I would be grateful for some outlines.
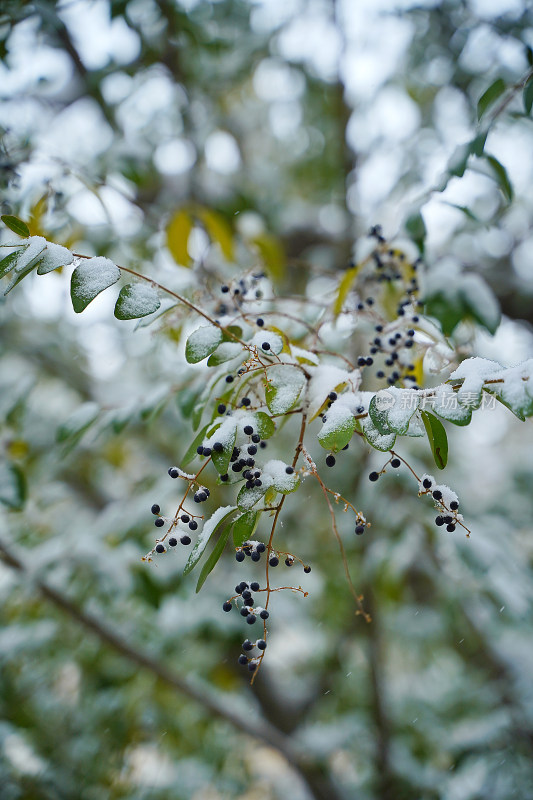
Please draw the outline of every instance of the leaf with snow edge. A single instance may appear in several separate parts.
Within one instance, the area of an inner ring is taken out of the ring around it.
[[[83,261],[73,272],[71,278],[71,299],[75,313],[81,313],[95,297],[118,281],[120,277],[120,270],[110,259],[103,257],[96,257]]]
[[[447,383],[436,387],[435,394],[432,400],[432,410],[440,417],[459,426],[466,426],[471,422],[472,406],[468,406],[460,403],[456,393]]]
[[[293,408],[298,400],[305,383],[305,376],[301,369],[291,365],[279,364],[267,370],[268,382],[265,382],[265,396],[267,407],[272,414],[281,414],[285,413]]]
[[[12,510],[17,511],[22,510],[27,494],[27,487],[25,477],[20,467],[14,464],[7,464],[5,461],[0,463],[0,502]]]
[[[49,242],[47,242],[45,251],[39,260],[39,264],[37,270],[37,274],[41,275],[46,274],[59,268],[65,266],[72,264],[74,257],[73,253],[65,247]]]
[[[200,591],[208,576],[218,562],[224,550],[231,531],[231,526],[229,526],[223,531],[222,531],[213,550],[207,559],[201,570],[196,587],[196,594]]]
[[[506,83],[502,78],[498,78],[487,88],[478,101],[477,106],[477,110],[478,122],[490,106],[503,94],[506,89]]]
[[[403,435],[414,438],[421,437],[425,436],[425,430],[420,419],[416,413],[410,420],[408,429]]]
[[[254,420],[254,428],[256,433],[263,439],[268,439],[274,434],[276,429],[275,424],[271,418],[264,412],[258,411],[253,414]]]
[[[151,286],[141,283],[136,283],[132,284],[128,284],[121,289],[115,305],[114,314],[117,319],[122,320],[129,320],[147,316],[158,310],[161,304],[157,291]]]
[[[216,367],[223,363],[233,360],[240,355],[244,356],[245,352],[242,346],[238,342],[230,341],[224,342],[223,340],[217,347],[215,351],[210,355],[206,365],[209,367]]]
[[[20,255],[23,250],[19,249],[14,251],[5,257],[0,261],[0,278],[5,277],[15,266]]]
[[[285,494],[291,493],[297,489],[300,483],[300,479],[297,473],[286,474],[286,470],[289,465],[280,460],[269,460],[262,468],[261,480],[263,481],[265,477],[268,477],[270,485],[278,492]]]
[[[99,415],[100,409],[98,404],[94,402],[86,402],[80,406],[69,416],[67,420],[58,427],[56,433],[56,439],[58,443],[63,443],[68,450],[72,449],[79,441],[85,433],[97,419]]]
[[[432,414],[426,411],[421,411],[421,415],[426,431],[433,455],[436,464],[439,469],[445,469],[448,457],[448,443],[445,429],[441,422]]]
[[[236,548],[241,547],[243,543],[252,537],[257,527],[260,514],[258,511],[247,511],[238,517],[233,524],[233,541]]]
[[[37,236],[29,238],[23,251],[19,256],[16,268],[17,272],[22,273],[34,268],[40,261],[40,259],[44,253],[47,243],[43,237]]]
[[[210,438],[209,445],[212,448],[215,442],[219,442],[223,445],[223,449],[220,453],[212,449],[211,456],[213,463],[219,474],[226,474],[228,470],[235,443],[237,432],[237,424],[235,420],[230,417],[226,417],[216,432],[207,434]]]
[[[410,421],[419,407],[420,395],[414,390],[391,387],[380,391],[373,397],[369,405],[369,414],[375,426],[382,435],[393,433],[405,435],[409,429]]]
[[[504,196],[509,203],[512,202],[514,194],[513,188],[506,170],[499,160],[493,156],[485,153],[484,156],[492,169],[496,180]]]
[[[205,522],[187,562],[184,568],[183,575],[189,574],[196,565],[203,554],[211,536],[226,519],[236,510],[236,506],[227,506],[216,509],[212,516]]]
[[[309,351],[296,346],[297,345],[291,345],[291,351],[293,356],[299,364],[305,365],[316,366],[319,364],[319,359],[318,355]]]
[[[326,416],[326,421],[322,426],[317,437],[320,444],[323,448],[335,452],[341,450],[352,438],[356,425],[356,421],[353,413],[348,406],[340,403],[337,399],[328,410]]]
[[[26,223],[16,217],[12,215],[2,215],[1,218],[2,222],[13,232],[22,238],[28,238],[30,235],[30,231]]]
[[[489,384],[484,386],[485,391],[493,395],[522,421],[533,415],[533,358],[521,364],[500,371],[492,374],[490,380],[501,380],[502,383]]]
[[[256,346],[260,354],[265,354],[267,355],[271,353],[278,355],[283,351],[284,343],[282,336],[270,330],[263,329],[252,337],[252,339],[247,343],[252,346]],[[263,343],[268,343],[271,347],[267,350],[263,350],[262,347]]]
[[[263,497],[266,492],[272,485],[271,477],[263,473],[261,476],[262,486],[249,489],[248,490],[244,484],[240,490],[237,499],[238,508],[245,512],[250,509]]]
[[[213,325],[202,326],[191,333],[186,342],[185,355],[187,362],[193,364],[198,363],[206,358],[215,351],[223,339],[223,333],[221,329]]]
[[[311,378],[307,385],[307,393],[308,413],[309,421],[315,419],[328,399],[328,394],[333,391],[338,391],[350,381],[354,383],[355,379],[354,375],[341,368],[331,365],[321,365],[315,368],[307,368],[311,374]],[[353,388],[357,388],[358,382]],[[358,378],[360,383],[360,374]]]
[[[197,449],[204,440],[209,424],[206,424],[200,431],[196,436],[193,441],[190,445],[181,461],[182,466],[187,466],[194,458],[197,454]]]
[[[375,426],[369,415],[368,417],[362,418],[358,421],[366,440],[372,447],[383,452],[391,449],[394,445],[396,438],[396,434],[382,435]]]

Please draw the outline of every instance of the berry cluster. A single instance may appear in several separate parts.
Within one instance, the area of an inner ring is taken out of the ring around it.
[[[435,523],[437,527],[446,526],[447,532],[454,532],[458,524],[467,531],[467,536],[470,536],[470,532],[463,522],[463,515],[458,511],[459,507],[459,502],[456,493],[447,486],[443,484],[438,484],[433,476],[424,474],[419,481],[419,495],[431,495],[435,503],[438,514],[435,519]]]
[[[240,308],[246,301],[262,299],[264,293],[260,286],[261,280],[265,278],[265,272],[260,272],[245,276],[236,281],[229,284],[221,284],[220,290],[227,300],[219,303],[216,309],[217,316],[224,316]]]

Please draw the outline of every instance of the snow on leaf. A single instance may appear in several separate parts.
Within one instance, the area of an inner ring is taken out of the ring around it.
[[[84,261],[73,271],[71,278],[71,298],[75,313],[81,313],[96,296],[119,280],[120,276],[120,270],[110,259],[103,257],[96,257]]]
[[[297,489],[300,483],[299,476],[294,472],[288,475],[286,471],[289,465],[280,460],[269,460],[262,469],[262,481],[267,475],[271,482],[270,485],[278,492],[285,494],[291,493]]]
[[[223,335],[221,329],[213,325],[208,325],[200,327],[191,333],[186,342],[185,356],[188,363],[198,363],[213,353],[222,341]]]
[[[450,376],[450,380],[461,379],[464,381],[458,391],[458,398],[460,403],[464,405],[468,405],[474,408],[478,408],[481,401],[482,390],[485,380],[490,379],[495,372],[501,371],[501,365],[496,362],[483,358],[475,357],[464,360],[454,372]]]
[[[242,354],[243,350],[242,346],[237,342],[224,342],[224,341],[219,344],[217,348],[209,357],[207,364],[210,367],[214,367],[231,360]]]
[[[436,387],[434,398],[432,400],[432,408],[435,414],[459,426],[464,426],[470,424],[473,407],[460,403],[456,393],[449,384],[444,384]]]
[[[347,396],[343,395],[334,401],[323,418],[323,424],[318,434],[318,441],[323,448],[336,452],[342,449],[351,439],[356,426],[356,422],[353,408],[350,407]]]
[[[209,446],[212,450],[211,456],[213,463],[219,474],[223,474],[227,473],[237,434],[237,425],[236,420],[230,417],[226,417],[220,426],[211,434],[205,446]],[[223,451],[217,451],[212,448],[215,443],[222,444]]]
[[[47,241],[46,248],[39,261],[37,274],[42,275],[64,266],[72,264],[74,257],[73,253],[65,247]]]
[[[328,394],[333,391],[350,382],[354,385],[354,376],[345,370],[332,365],[321,365],[315,368],[307,368],[311,374],[311,378],[308,383],[307,390],[308,417],[311,422],[317,416],[327,399]],[[352,387],[357,389],[358,384]]]
[[[533,416],[533,358],[523,363],[492,374],[490,380],[499,380],[503,382],[486,385],[485,390],[494,395],[519,418],[523,421],[528,417]]]
[[[226,506],[224,507],[219,507],[213,514],[204,524],[193,549],[185,566],[183,573],[185,575],[189,574],[199,561],[206,547],[211,536],[223,521],[236,510],[237,506]]]
[[[46,240],[42,237],[36,236],[28,239],[28,243],[23,253],[19,256],[16,268],[17,273],[21,273],[28,269],[33,268],[37,263],[47,244]]]
[[[369,415],[359,421],[362,431],[368,443],[377,450],[384,451],[390,450],[394,445],[396,438],[396,434],[392,433],[387,435],[382,435],[375,426]]]
[[[125,320],[136,319],[147,316],[157,311],[161,304],[157,291],[153,287],[143,283],[135,283],[124,286],[121,290],[117,299],[114,312],[115,317],[120,320]]]
[[[273,414],[282,414],[293,408],[296,403],[305,384],[305,376],[301,369],[290,365],[276,365],[267,370],[268,380],[265,386],[265,395],[266,401],[269,411]]]
[[[390,387],[390,388],[379,391],[372,400],[369,406],[369,413],[375,426],[381,434],[386,435],[393,433],[406,434],[409,428],[410,421],[419,406],[420,396],[415,390]]]
[[[263,473],[261,477],[262,485],[259,487],[248,489],[243,485],[240,490],[237,498],[237,502],[239,509],[246,511],[250,509],[262,498],[265,493],[272,485],[272,480],[270,476]]]

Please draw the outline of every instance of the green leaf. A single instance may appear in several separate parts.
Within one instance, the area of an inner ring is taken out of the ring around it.
[[[426,411],[421,411],[421,415],[431,448],[436,465],[440,469],[445,469],[448,458],[448,443],[446,431],[444,427],[438,418],[432,414]]]
[[[5,277],[15,266],[17,262],[19,255],[23,251],[19,249],[11,253],[0,261],[0,278]]]
[[[191,333],[186,342],[185,355],[187,362],[193,364],[198,363],[206,358],[214,352],[222,341],[223,334],[221,329],[213,325],[202,326]]]
[[[262,476],[262,486],[247,489],[245,485],[242,485],[237,498],[237,503],[240,510],[246,511],[252,508],[264,495],[271,486],[270,479],[266,481],[264,474]]]
[[[356,421],[354,416],[346,406],[339,406],[329,417],[326,413],[326,421],[322,426],[317,437],[320,444],[323,448],[336,452],[342,449],[352,438],[356,425]]]
[[[166,229],[167,246],[176,262],[180,265],[186,267],[190,266],[190,256],[188,250],[188,240],[193,227],[193,222],[189,213],[184,210],[178,210],[172,217]]]
[[[375,395],[371,399],[369,406],[368,412],[373,423],[381,435],[387,435],[393,433],[389,426],[386,411],[379,407],[379,403]]]
[[[252,537],[256,529],[260,516],[260,512],[256,511],[247,511],[236,519],[233,525],[233,541],[236,548],[240,547],[244,542]]]
[[[523,94],[523,101],[526,114],[529,115],[531,112],[533,105],[533,78],[530,78],[524,89]]]
[[[157,311],[161,304],[157,291],[152,287],[143,283],[135,283],[124,286],[121,290],[117,299],[114,311],[115,317],[120,320],[125,320],[136,319],[144,317]]]
[[[233,430],[228,437],[224,437],[223,443],[224,447],[222,451],[218,452],[213,449],[211,455],[212,461],[219,474],[226,474],[228,470],[235,443],[237,431],[237,427],[235,422]],[[217,440],[216,433],[213,436],[213,442]]]
[[[73,272],[71,278],[71,299],[75,313],[81,313],[96,296],[119,280],[121,274],[119,269],[111,260],[104,257],[96,257],[84,261]]]
[[[375,426],[370,416],[358,420],[358,423],[364,435],[367,442],[374,448],[383,452],[390,450],[394,445],[396,438],[396,434],[392,433],[385,435],[381,434]]]
[[[276,365],[267,370],[267,382],[265,382],[265,398],[269,411],[273,414],[283,414],[292,409],[295,405],[305,384],[305,376],[303,371],[291,365]]]
[[[259,411],[254,413],[255,427],[256,433],[263,439],[269,439],[275,432],[275,423],[265,412]]]
[[[512,201],[514,194],[512,186],[505,168],[498,159],[491,155],[485,154],[485,157],[495,173],[495,177],[499,185],[501,190],[508,202]]]
[[[236,510],[236,506],[227,506],[225,507],[219,507],[213,514],[204,524],[201,532],[185,566],[183,574],[185,575],[189,574],[199,561],[204,552],[211,537],[221,524]]]
[[[202,428],[193,441],[187,450],[184,456],[181,460],[182,466],[185,466],[191,462],[197,453],[197,448],[203,441],[205,437],[209,424],[207,424]]]
[[[26,223],[25,223],[16,217],[11,215],[2,215],[1,218],[2,222],[13,232],[19,236],[23,238],[28,238],[30,235],[30,231]]]
[[[425,222],[419,210],[408,217],[405,224],[405,228],[421,252],[423,252],[425,245],[426,229]]]
[[[477,106],[477,112],[478,120],[480,120],[489,107],[503,94],[506,89],[505,81],[501,78],[499,78],[492,83],[482,95],[479,100]]]
[[[228,526],[220,535],[214,548],[205,563],[200,573],[196,587],[196,594],[200,591],[206,579],[217,563],[223,552],[231,531],[231,526]]]
[[[0,502],[12,510],[21,510],[24,505],[27,494],[27,489],[25,477],[22,471],[17,465],[4,462],[0,462]]]
[[[480,158],[483,154],[486,141],[488,134],[488,128],[487,130],[480,132],[471,142],[469,146],[469,153]]]

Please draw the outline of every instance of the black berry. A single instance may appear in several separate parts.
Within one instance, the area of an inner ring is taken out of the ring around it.
[[[442,492],[439,490],[434,490],[432,493],[433,498],[437,500],[441,500],[442,498]]]
[[[174,537],[172,537],[168,539],[169,546],[174,547],[177,545],[177,539]]]
[[[275,556],[271,556],[269,560],[269,565],[272,567],[276,567],[279,563],[279,559]]]
[[[287,466],[285,470],[286,474],[290,475],[294,473],[294,470],[292,466]]]
[[[424,488],[428,489],[432,486],[432,482],[430,479],[426,478],[425,477],[422,484]]]
[[[248,397],[244,397],[243,399],[242,397],[241,404],[245,407],[250,406],[251,402],[249,398]]]
[[[239,655],[238,660],[239,665],[240,665],[244,666],[248,664],[248,659],[244,654],[240,654],[242,655]]]
[[[253,432],[253,427],[249,425],[246,425],[244,428],[244,433],[248,435],[252,435],[254,431]]]
[[[443,517],[439,515],[435,519],[435,524],[440,527],[440,526],[444,525],[444,521]]]
[[[303,573],[309,574],[311,571],[311,567],[309,565],[305,565],[303,571],[305,572]]]
[[[256,444],[260,442],[260,436],[257,434],[253,434],[251,438],[252,442]]]
[[[256,617],[254,614],[250,613],[251,614],[248,614],[246,618],[246,622],[251,625],[255,623],[256,621]]]
[[[335,457],[332,455],[328,455],[326,458],[326,464],[328,467],[332,467],[335,465],[336,461]]]
[[[262,345],[262,349],[267,351],[270,350],[270,343],[268,342],[263,342]]]
[[[221,288],[221,292],[224,293],[228,293],[229,291],[229,286],[225,285],[222,285]]]
[[[258,318],[256,321],[256,323],[259,327],[263,327],[264,325],[264,320],[262,318]]]
[[[226,406],[222,403],[218,405],[217,410],[219,414],[224,414],[226,410]]]
[[[453,510],[457,510],[459,506],[459,503],[456,501],[451,501],[450,504],[450,509]]]
[[[187,523],[191,520],[190,519],[189,515],[185,514],[182,514],[180,518],[183,523]]]
[[[154,504],[151,508],[151,513],[155,515],[158,515],[160,512],[160,507],[158,504]]]
[[[190,530],[194,531],[198,528],[198,524],[195,520],[191,520],[188,525]]]
[[[242,550],[238,550],[240,551],[237,551],[235,557],[237,562],[243,562],[245,559],[245,555],[243,551]]]
[[[232,609],[232,603],[228,601],[225,601],[222,607],[225,612],[230,612]]]
[[[165,521],[161,518],[157,518],[154,523],[156,527],[163,527],[165,523]]]
[[[361,535],[364,533],[365,527],[362,525],[358,525],[355,527],[355,531],[356,535]]]
[[[266,548],[265,544],[261,542],[259,542],[256,547],[256,550],[260,553],[265,552]]]
[[[401,463],[399,459],[396,458],[391,461],[391,465],[393,468],[397,468],[400,467]]]
[[[191,542],[191,537],[186,534],[184,534],[180,539],[181,544],[182,544],[185,546],[190,544]]]
[[[160,554],[165,552],[165,548],[163,544],[157,544],[155,549],[157,553],[161,553]]]
[[[455,524],[451,523],[447,525],[446,529],[448,532],[452,532],[455,531],[456,527]]]
[[[256,642],[256,646],[261,650],[265,650],[267,645],[266,641],[264,639],[260,639]]]
[[[265,620],[268,619],[269,615],[269,613],[266,609],[262,609],[260,613],[260,615],[261,619]]]
[[[179,471],[177,467],[173,467],[169,468],[168,473],[171,478],[175,479],[179,477]]]
[[[369,480],[373,482],[377,481],[379,478],[379,474],[375,471],[374,471],[369,474]]]
[[[251,554],[251,560],[255,562],[259,562],[261,557],[259,552],[255,551],[254,550]]]

